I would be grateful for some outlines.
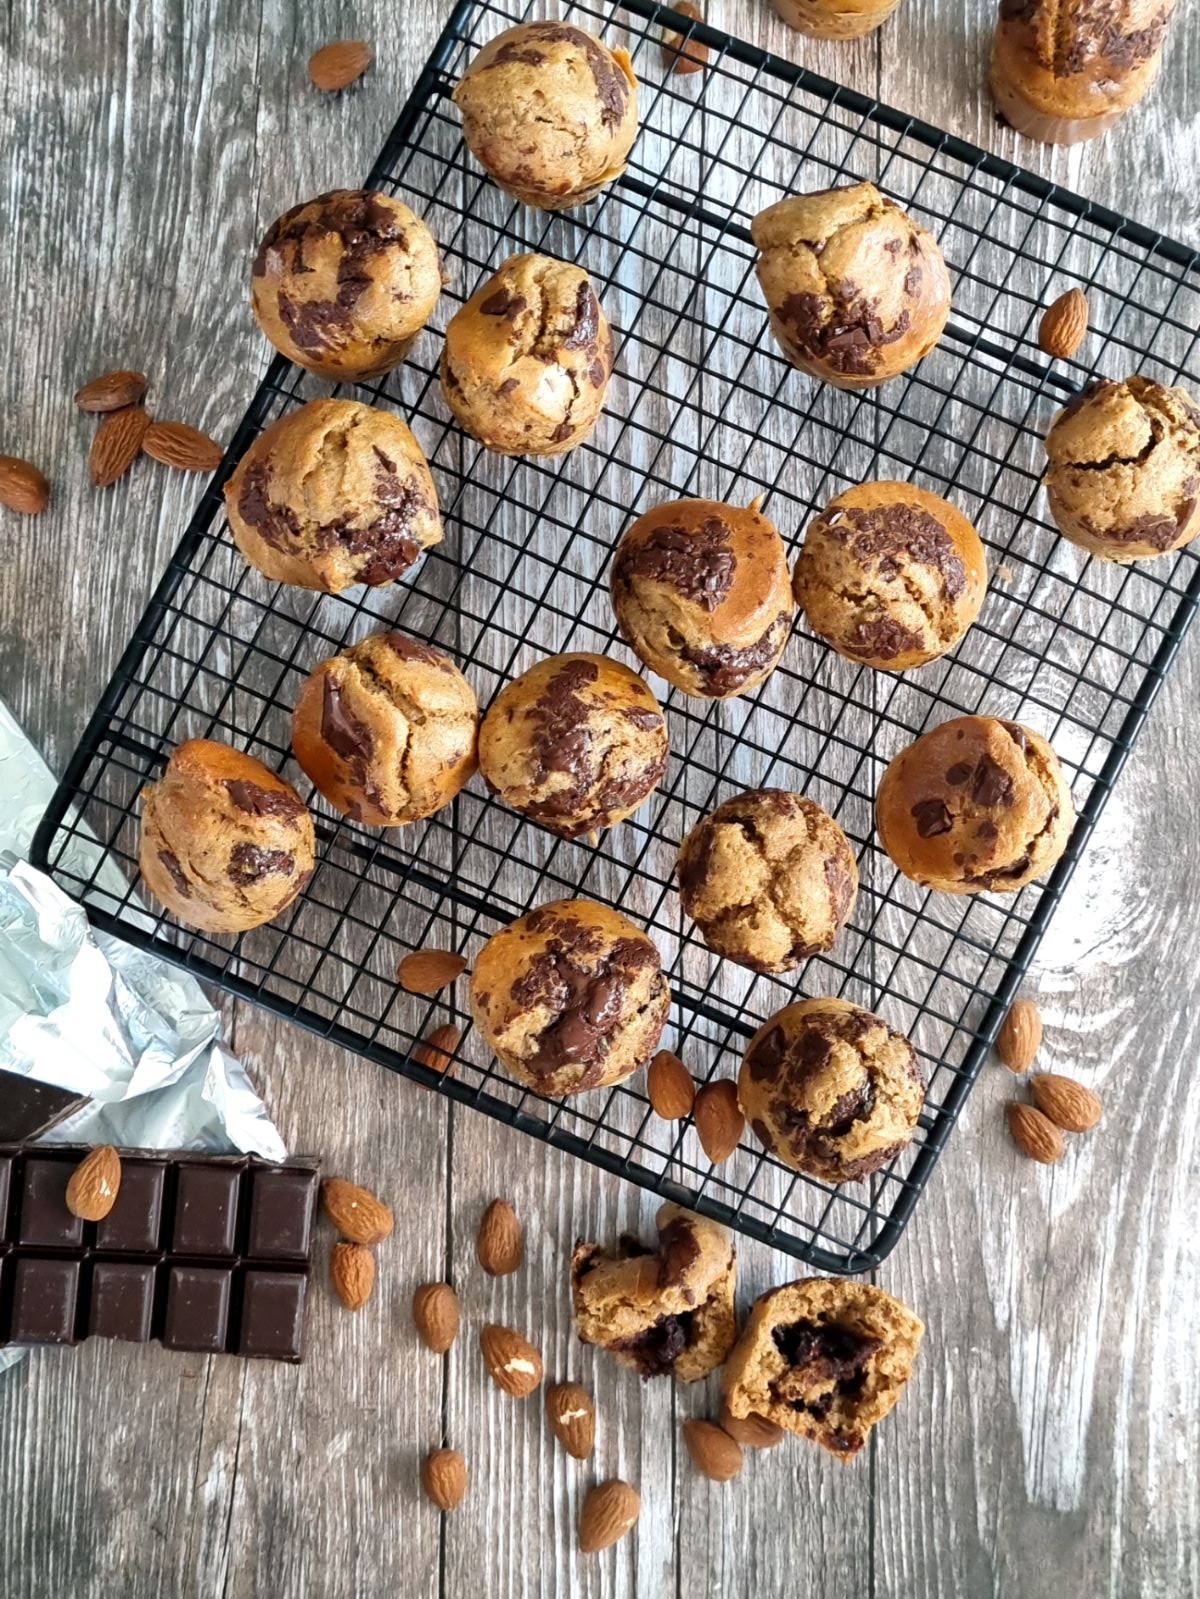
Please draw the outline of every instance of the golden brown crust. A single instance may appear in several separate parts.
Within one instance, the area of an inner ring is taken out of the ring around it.
[[[773,0],[774,9],[785,23],[810,37],[825,39],[849,39],[861,37],[880,27],[897,7],[899,0]]]

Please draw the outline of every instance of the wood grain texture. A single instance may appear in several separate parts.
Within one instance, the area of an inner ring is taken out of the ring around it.
[[[613,1178],[412,1087],[244,1005],[224,1005],[233,1037],[291,1144],[387,1194],[402,1222],[381,1255],[378,1293],[357,1318],[316,1294],[308,1362],[298,1372],[98,1345],[34,1358],[0,1381],[0,1593],[9,1599],[246,1595],[720,1596],[1103,1596],[1160,1599],[1200,1590],[1199,1364],[1194,1357],[1200,1247],[1194,1221],[1200,1174],[1194,914],[1200,883],[1192,797],[1200,786],[1195,710],[1200,673],[1195,646],[1185,651],[1073,884],[1029,985],[1045,1006],[1047,1067],[1079,1074],[1104,1094],[1105,1122],[1048,1172],[1019,1160],[1001,1124],[1014,1082],[996,1067],[980,1083],[907,1235],[879,1279],[923,1314],[930,1328],[912,1391],[853,1469],[794,1444],[749,1460],[740,1480],[723,1488],[698,1478],[679,1446],[679,1421],[715,1410],[715,1391],[638,1383],[572,1339],[563,1271],[573,1238],[650,1226],[654,1206]],[[93,491],[84,470],[92,424],[67,403],[77,385],[108,365],[139,365],[151,375],[150,408],[228,437],[266,360],[245,305],[246,263],[263,228],[285,205],[365,172],[444,17],[444,2],[161,0],[128,11],[94,0],[55,10],[11,0],[0,61],[4,215],[14,221],[0,263],[3,451],[30,454],[53,479],[53,507],[40,519],[0,518],[0,689],[55,768],[62,767],[197,493],[197,482],[144,461],[114,489]],[[883,34],[853,46],[814,45],[785,30],[766,5],[712,0],[708,18],[1190,240],[1198,239],[1200,40],[1187,0],[1153,97],[1101,144],[1048,152],[997,127],[983,89],[991,0],[905,0]],[[543,1425],[541,1392],[517,1404],[486,1382],[476,1337],[483,1320],[509,1322],[539,1344],[550,1380],[578,1378],[595,1392],[600,1423],[594,1459],[570,1462]],[[587,1485],[625,1475],[643,1494],[638,1534],[599,1559],[577,1555],[573,1527]],[[527,1224],[527,1262],[512,1279],[486,1279],[473,1262],[478,1216],[496,1193],[508,1196]],[[407,1311],[416,1283],[447,1275],[460,1288],[465,1330],[444,1360],[419,1347]],[[315,45],[346,34],[376,41],[376,65],[342,96],[317,97],[304,70]],[[417,1461],[443,1441],[464,1450],[472,1477],[466,1503],[443,1526],[417,1490]],[[740,1250],[742,1300],[795,1273],[786,1259],[749,1244]]]

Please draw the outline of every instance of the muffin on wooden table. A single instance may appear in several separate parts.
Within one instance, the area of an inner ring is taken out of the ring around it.
[[[849,39],[861,37],[880,27],[898,6],[900,0],[772,0],[776,12],[786,24],[811,37],[823,39]]]

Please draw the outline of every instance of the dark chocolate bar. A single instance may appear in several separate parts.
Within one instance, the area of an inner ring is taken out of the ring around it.
[[[105,1220],[89,1224],[72,1215],[66,1204],[67,1181],[87,1150],[79,1146],[0,1145],[0,1345],[74,1344],[93,1336],[140,1343],[156,1339],[170,1349],[292,1361],[302,1359],[305,1307],[313,1243],[318,1177],[317,1162],[298,1158],[278,1167],[253,1157],[146,1151],[121,1151],[121,1180],[117,1200]]]
[[[21,1143],[35,1139],[49,1130],[73,1111],[86,1103],[86,1099],[63,1089],[35,1081],[21,1074],[0,1071],[0,1144]]]

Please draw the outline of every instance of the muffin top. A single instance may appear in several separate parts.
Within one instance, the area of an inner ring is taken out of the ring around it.
[[[1148,72],[1154,69],[1177,0],[999,0],[998,44],[1022,69],[1022,92],[1045,112],[1070,118],[1095,115],[1099,103],[1112,107],[1132,106],[1144,91]]]

